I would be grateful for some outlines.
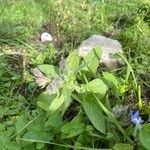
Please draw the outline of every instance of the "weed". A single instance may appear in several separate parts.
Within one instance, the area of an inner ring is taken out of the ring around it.
[[[149,149],[150,145],[149,137],[150,133],[149,116],[150,112],[149,99],[149,38],[150,33],[149,24],[149,1],[145,0],[141,2],[141,0],[114,1],[104,0],[100,1],[96,0],[78,0],[74,1],[60,0],[19,0],[6,1],[0,1],[0,149],[4,150],[39,149],[43,150],[50,149],[82,149],[86,150],[101,149],[116,149]],[[124,55],[117,55],[123,60],[123,66],[115,71],[111,71],[98,65],[101,54],[101,49],[95,49],[82,59],[78,55],[75,50],[84,39],[95,33],[105,35],[109,37],[117,39],[122,43],[124,51]],[[55,40],[51,43],[47,44],[40,43],[39,37],[42,32],[49,32]],[[137,126],[131,123],[137,119],[137,118],[144,123]],[[130,110],[134,112],[140,111],[140,116],[130,115]]]

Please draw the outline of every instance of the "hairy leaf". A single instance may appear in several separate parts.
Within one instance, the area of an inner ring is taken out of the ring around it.
[[[57,97],[54,98],[54,99],[51,103],[49,107],[49,110],[52,112],[54,112],[61,107],[65,100],[65,98],[63,94],[61,96]]]
[[[61,128],[62,136],[64,138],[70,138],[78,135],[82,133],[86,130],[86,125],[85,124],[81,122],[81,120],[77,118],[76,120],[76,118],[70,122],[66,124]]]
[[[150,150],[150,122],[149,124],[145,124],[143,125],[141,131],[140,129],[139,138],[142,144],[146,149]]]
[[[38,65],[38,67],[46,76],[51,78],[52,77],[58,77],[59,75],[59,69],[56,67],[52,65],[49,65],[46,64],[42,65]]]
[[[80,58],[77,52],[78,51],[74,51],[70,53],[66,60],[65,66],[66,68],[67,70],[67,68],[73,72],[77,71],[77,70],[79,66],[79,60]]]
[[[115,86],[117,88],[119,83],[116,77],[111,73],[107,72],[103,72],[103,76],[104,78],[107,82],[110,87]]]
[[[56,112],[49,116],[48,120],[46,121],[44,126],[47,127],[51,126],[52,127],[59,127],[62,123],[62,119],[61,112],[57,111]]]
[[[17,133],[19,131],[26,126],[26,121],[24,117],[25,116],[20,116],[17,120],[17,121],[15,125]]]
[[[106,129],[105,120],[101,109],[95,101],[92,95],[85,95],[87,96],[83,96],[83,107],[89,119],[95,128],[102,133],[104,133],[105,135]]]
[[[114,148],[113,146],[114,150],[133,150],[133,146],[129,144],[122,143],[119,143],[115,144]]]
[[[86,84],[81,85],[81,88],[82,92],[91,92],[101,94],[99,95],[104,96],[105,95],[108,88],[107,87],[101,79],[95,79],[90,82]]]
[[[84,57],[81,65],[84,64],[85,64],[87,65],[83,68],[81,69],[84,71],[93,72],[91,73],[96,73],[97,69],[99,65],[101,55],[102,51],[101,48],[96,48],[92,50]]]
[[[49,107],[52,101],[55,97],[55,95],[51,95],[44,93],[42,93],[38,98],[37,103],[40,107],[46,111],[49,111]]]

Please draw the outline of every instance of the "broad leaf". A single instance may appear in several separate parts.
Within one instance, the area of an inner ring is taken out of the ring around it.
[[[82,134],[80,135],[79,135],[78,139],[75,141],[74,148],[75,146],[74,150],[78,150],[78,147],[82,147],[84,144],[84,146],[87,145],[86,135]]]
[[[90,82],[86,84],[81,85],[81,88],[82,92],[91,92],[101,94],[99,95],[104,96],[105,95],[108,88],[107,87],[101,79],[95,79]]]
[[[89,119],[95,128],[102,133],[104,133],[105,135],[106,129],[105,120],[101,109],[95,101],[95,100],[92,95],[85,95],[87,96],[83,96],[83,107]]]
[[[32,130],[34,131],[29,131],[24,134],[23,138],[27,139],[40,140],[44,140],[49,141],[53,139],[53,133],[52,132],[40,131]]]
[[[49,111],[49,107],[52,101],[55,97],[55,95],[51,95],[44,93],[42,93],[38,98],[37,102],[38,106],[39,106],[46,111]]]
[[[9,150],[21,150],[22,149],[20,145],[16,142],[9,142],[5,144],[5,147]]]
[[[65,98],[63,94],[60,95],[62,96],[56,97],[54,99],[51,103],[49,107],[49,110],[52,112],[54,112],[61,107],[65,100]]]
[[[74,87],[74,82],[69,82],[69,83],[64,85],[63,88],[63,93],[65,100],[63,104],[63,111],[65,111],[70,105],[72,101],[71,96],[72,91],[74,90],[73,85]]]
[[[36,149],[40,149],[41,150],[43,147],[44,149],[45,143],[37,143],[36,145]]]
[[[44,127],[50,127],[48,126],[55,127],[59,127],[62,123],[62,119],[61,112],[56,111],[56,112],[49,116],[48,120],[46,121]]]
[[[83,123],[82,122],[80,119],[76,118],[75,119],[68,123],[64,125],[61,129],[62,134],[62,138],[70,138],[78,135],[82,133],[86,130],[86,125]]]
[[[142,127],[142,128],[139,133],[139,137],[140,141],[145,148],[149,150],[150,150],[150,123],[148,124],[144,124]]]
[[[112,148],[115,150],[133,150],[133,145],[121,143],[119,143],[115,144],[116,145]]]
[[[81,65],[86,64],[88,64],[83,68],[82,69],[82,70],[94,73],[96,73],[98,67],[100,62],[100,59],[102,51],[101,48],[98,47],[92,50],[84,57]]]
[[[24,117],[25,116],[20,116],[17,120],[16,124],[15,122],[16,131],[18,132],[23,129],[26,125],[26,121]]]
[[[0,135],[0,150],[6,150],[5,144],[6,145],[10,140],[10,138],[8,136]]]
[[[1,150],[8,150],[6,149],[11,150],[21,150],[21,148],[18,144],[17,142],[10,142],[10,137],[6,136],[0,136],[0,146]]]
[[[42,117],[36,119],[33,123],[28,126],[27,129],[28,130],[23,136],[23,138],[27,139],[40,140],[44,140],[48,141],[52,139],[53,137],[53,131],[52,133],[51,128],[45,128],[44,125],[45,121],[45,117],[44,116],[40,116]]]
[[[74,89],[74,81],[70,81],[69,83],[64,83],[62,89],[61,91],[60,89],[61,95],[58,91],[57,94],[58,96],[53,100],[49,108],[50,111],[53,112],[54,112],[61,107],[61,111],[64,112],[68,107],[69,105],[70,107],[71,101],[71,97],[70,97],[72,92]]]
[[[38,65],[38,68],[48,77],[58,77],[59,75],[59,69],[56,67],[52,65],[48,65],[44,64],[45,65]]]
[[[36,148],[36,144],[30,141],[26,142],[28,141],[25,142],[29,144],[25,146],[23,150],[35,150]],[[31,145],[31,143],[32,143],[32,144]]]
[[[77,71],[77,70],[79,66],[80,57],[79,56],[77,52],[78,51],[74,51],[70,53],[66,60],[65,67],[66,65],[66,70],[68,67],[68,69],[73,71],[73,72]]]
[[[116,77],[111,73],[107,72],[103,72],[103,76],[104,78],[107,82],[109,86],[110,87],[116,86],[115,87],[117,88],[119,83]]]

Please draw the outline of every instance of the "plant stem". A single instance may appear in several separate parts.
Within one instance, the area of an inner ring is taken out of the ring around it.
[[[112,124],[113,122],[122,134],[124,137],[124,138],[128,140],[128,142],[132,144],[132,139],[131,141],[130,137],[128,137],[124,130],[115,118],[113,114],[103,105],[94,93],[92,93],[98,103],[103,110],[103,111],[107,114],[108,118],[109,116],[112,122]]]

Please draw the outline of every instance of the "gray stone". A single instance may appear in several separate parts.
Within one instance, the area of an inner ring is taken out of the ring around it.
[[[93,35],[81,43],[80,47],[78,49],[79,55],[82,57],[86,56],[90,51],[97,47],[101,47],[102,49],[102,55],[100,61],[102,63],[107,66],[107,67],[112,69],[117,67],[119,63],[119,60],[115,58],[113,58],[113,54],[120,52],[121,53],[123,52],[121,44],[116,40],[111,39],[103,36],[101,35],[97,35],[95,34]]]

